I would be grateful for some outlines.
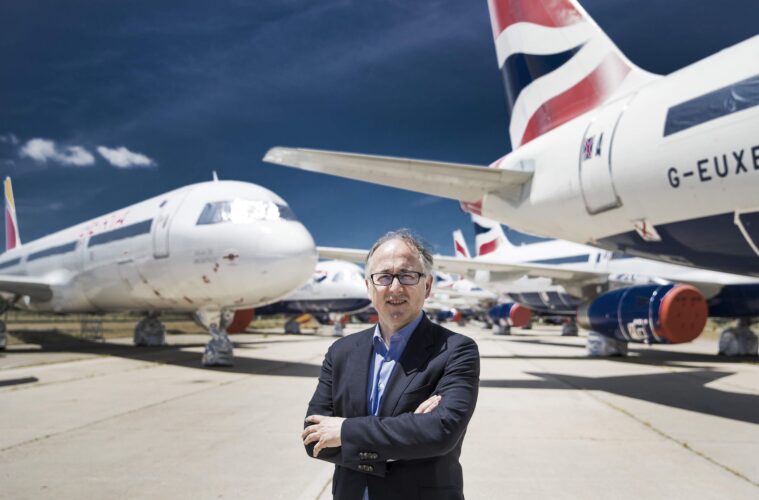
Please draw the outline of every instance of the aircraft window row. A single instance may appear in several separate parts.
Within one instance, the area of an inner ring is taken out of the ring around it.
[[[88,247],[91,247],[115,241],[148,233],[151,231],[152,219],[149,219],[144,221],[121,227],[94,235],[89,240]]]
[[[735,112],[759,105],[759,74],[749,78],[679,104],[670,108],[667,113],[664,130],[664,137],[670,135]]]
[[[3,269],[17,265],[21,264],[21,258],[19,257],[4,262],[0,262],[0,269]]]
[[[215,202],[206,204],[197,221],[196,225],[208,225],[220,223],[229,222],[237,224],[263,220],[275,220],[279,219],[290,220],[296,220],[295,215],[287,205],[277,203],[265,200],[252,200],[234,199],[236,200]]]
[[[72,242],[60,245],[42,250],[29,254],[26,260],[28,262],[42,258],[51,256],[70,252],[75,250],[77,241]]]
[[[529,261],[529,263],[536,264],[560,264],[571,263],[586,262],[589,260],[590,254],[583,254],[585,255],[580,255],[565,257],[544,259],[540,260]]]

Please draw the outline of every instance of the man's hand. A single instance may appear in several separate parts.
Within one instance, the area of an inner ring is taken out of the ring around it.
[[[414,414],[422,414],[429,413],[434,410],[442,399],[442,396],[438,395],[433,395],[428,399],[420,404],[414,412]]]
[[[305,428],[301,436],[305,445],[315,442],[317,443],[313,450],[313,456],[317,457],[322,448],[337,447],[341,446],[341,428],[345,418],[316,415],[311,415],[305,419],[307,423],[313,424]]]

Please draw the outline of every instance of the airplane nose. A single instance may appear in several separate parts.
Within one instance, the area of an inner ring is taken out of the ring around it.
[[[318,259],[315,242],[309,232],[301,223],[294,221],[281,221],[276,224],[272,224],[262,236],[266,236],[257,244],[263,264],[261,268],[261,279],[268,282],[273,292],[279,295],[286,294],[302,285],[311,278]]]

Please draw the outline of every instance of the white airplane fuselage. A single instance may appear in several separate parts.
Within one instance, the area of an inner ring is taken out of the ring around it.
[[[32,310],[56,312],[102,312],[127,310],[168,311],[230,310],[254,307],[276,301],[301,285],[311,277],[317,258],[313,239],[303,225],[295,219],[284,201],[271,191],[253,184],[233,181],[210,181],[183,187],[54,233],[3,253],[0,257],[0,275],[33,277],[49,282],[54,296],[46,301],[23,298],[16,305]]]
[[[487,193],[482,201],[482,215],[530,233],[545,235],[639,255],[723,271],[759,276],[759,231],[751,227],[747,217],[755,219],[759,208],[759,105],[731,112],[724,110],[709,117],[710,94],[759,75],[759,37],[754,37],[612,100],[532,140],[496,162],[499,169],[533,169],[533,176],[517,199]],[[678,105],[707,108],[690,123],[676,123],[689,117],[672,110]],[[592,144],[590,158],[585,158],[588,141]],[[602,133],[601,146],[595,150]]]

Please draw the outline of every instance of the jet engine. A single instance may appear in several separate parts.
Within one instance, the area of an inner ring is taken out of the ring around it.
[[[532,313],[530,309],[518,303],[505,303],[503,304],[499,304],[491,308],[488,312],[488,316],[494,320],[505,319],[509,320],[509,325],[521,328],[529,324],[532,317]]]
[[[699,290],[690,285],[644,285],[612,290],[601,295],[588,304],[581,306],[577,313],[577,321],[584,328],[621,341],[672,344],[690,342],[702,332],[708,316],[708,310],[706,300]]]
[[[225,330],[230,334],[242,333],[244,332],[255,316],[255,310],[252,308],[248,309],[235,310],[232,320]]]

